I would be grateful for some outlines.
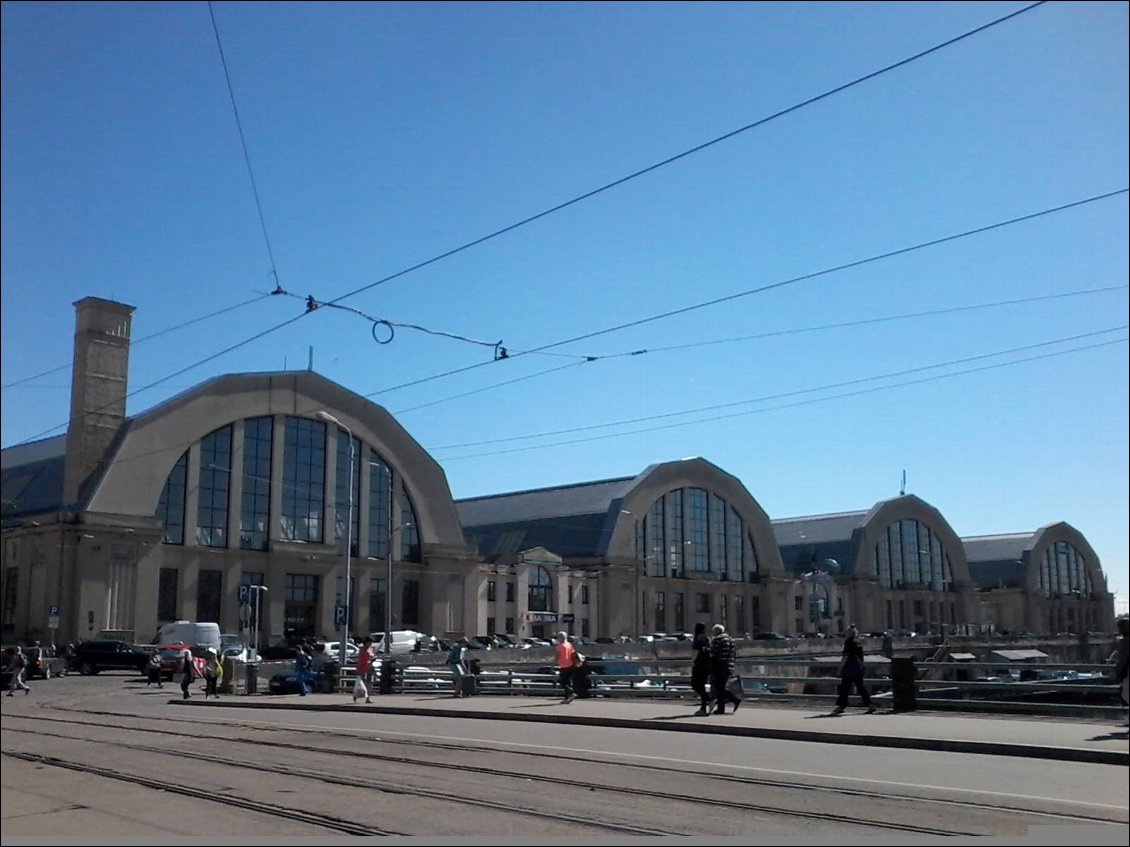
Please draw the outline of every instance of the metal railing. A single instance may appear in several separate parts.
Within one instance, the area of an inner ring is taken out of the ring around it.
[[[995,662],[919,662],[909,659],[893,666],[884,660],[866,662],[866,682],[873,698],[898,710],[918,708],[983,712],[1010,712],[1034,714],[1066,714],[1115,719],[1125,714],[1125,707],[1119,704],[1118,686],[1105,678],[1110,665],[1050,664],[1033,665]],[[828,704],[834,700],[839,683],[838,662],[825,657],[760,657],[738,659],[735,671],[746,695],[766,702]],[[593,660],[594,668],[610,665],[624,672],[589,672],[590,696],[645,698],[698,698],[691,686],[687,660],[653,659],[642,661],[616,659],[606,662]],[[546,666],[503,662],[482,666],[477,676],[480,695],[553,697],[562,695],[556,671]],[[454,691],[452,672],[445,665],[395,663],[395,676],[384,689],[393,693],[446,693]],[[336,689],[341,692],[351,691],[356,669],[347,665],[338,675]],[[374,665],[373,695],[381,693],[382,662]],[[891,671],[898,669],[905,674],[909,667],[910,677],[900,682]],[[930,678],[921,678],[928,668]]]

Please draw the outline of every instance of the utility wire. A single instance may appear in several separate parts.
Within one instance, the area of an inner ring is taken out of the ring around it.
[[[576,363],[572,362],[544,370],[456,395],[442,398],[394,412],[396,416],[469,396],[557,372],[567,368],[577,368],[585,362]]]
[[[422,262],[341,295],[332,302],[338,302],[459,253],[581,202],[760,126],[833,96],[939,51],[1043,5],[1046,0],[1040,0],[1023,8],[893,63],[731,131],[594,189]]]
[[[833,96],[869,80],[877,77],[944,49],[948,47],[991,28],[1043,5],[1046,0],[1041,0],[1030,5],[983,25],[956,36],[920,52],[871,72],[815,96],[758,120],[724,134],[718,137],[651,165],[606,184],[550,208],[491,233],[434,256],[426,261],[420,262],[356,289],[329,301],[329,303],[339,303],[343,300],[358,295],[361,291],[366,291],[418,270],[479,245],[524,226],[553,214],[553,213],[569,207],[635,179],[681,159],[691,156],[716,144],[734,137],[743,132],[747,132],[785,115]],[[227,348],[224,352],[235,350],[260,339],[293,323],[293,321],[285,321]],[[460,373],[470,368],[461,368],[447,373],[427,378],[438,378]],[[252,177],[252,188],[255,193],[255,204],[259,205],[259,192],[256,188]],[[220,49],[220,60],[224,62],[224,72],[227,77],[227,63],[224,59],[223,49]],[[190,367],[198,367],[217,357],[211,356]],[[236,123],[240,125],[240,139],[243,140],[243,130],[236,111]],[[250,158],[246,153],[246,145],[244,145],[244,156],[247,160],[250,174]],[[546,347],[524,352],[528,353],[545,351]],[[267,226],[263,223],[263,236],[267,237]],[[215,15],[212,15],[212,25],[215,29]],[[406,387],[419,382],[402,385],[396,387]],[[273,273],[273,256],[271,255],[271,268]],[[227,87],[231,94],[231,80]],[[233,108],[235,107],[235,98],[232,94]],[[260,221],[262,225],[262,212],[260,206]],[[268,254],[270,254],[270,242],[268,238]],[[211,3],[209,2],[209,14],[211,14]],[[217,43],[219,42],[218,29],[217,31]],[[393,387],[387,391],[394,391]],[[567,340],[559,343],[568,343]]]
[[[1035,3],[865,75],[673,156],[503,228],[342,295],[329,302],[335,303],[440,261],[590,198],[733,137],[839,93],[957,43],[1043,5],[1046,0]],[[273,326],[177,372],[174,376],[197,367],[286,327],[308,312],[304,312],[296,317]],[[385,390],[390,391],[473,369],[476,365],[450,371]],[[537,353],[581,339],[571,339],[523,353],[528,354]],[[252,176],[252,184],[265,238],[266,232],[256,187]],[[220,52],[234,108],[235,103],[221,46]],[[210,1],[209,8],[219,45],[219,38]],[[267,244],[274,274],[274,263],[268,237]],[[236,118],[242,142],[243,133],[236,109]],[[250,174],[250,162],[245,143],[244,150]],[[164,379],[147,386],[160,384]]]
[[[280,286],[277,269],[259,194],[239,113],[232,83],[216,21],[212,2],[209,0],[208,7],[210,17],[233,111],[248,174],[253,192],[254,198],[270,264],[270,271],[276,282],[276,294]]]
[[[1004,355],[1008,355],[1126,330],[1130,324],[1105,329],[963,358],[815,387],[802,389],[755,398],[612,422],[526,435],[438,446],[427,450],[445,450],[554,436],[617,426],[621,426],[735,407],[753,403],[770,401],[803,394],[836,389],[883,379],[891,379],[930,370],[964,364]]]
[[[556,447],[639,434],[779,410],[867,394],[1021,364],[1124,343],[1130,339],[1122,338],[1097,343],[1067,350],[1046,353],[1012,361],[985,365],[951,373],[934,375],[883,386],[876,386],[824,397],[807,399],[766,408],[736,412],[690,421],[684,421],[627,431],[530,446],[458,456],[444,457],[442,461],[447,462]],[[430,452],[445,448],[426,448]]]
[[[588,357],[586,361],[604,361],[618,358],[631,357],[717,345],[835,329],[847,328],[924,317],[928,317],[1071,297],[1127,290],[1130,285],[1119,285],[1071,292],[1067,292],[979,304],[961,306],[806,327],[779,330],[751,335],[716,339]],[[497,383],[472,391],[449,396],[395,412],[399,415],[502,387],[521,381],[554,373],[564,368],[551,368],[519,378]]]
[[[191,364],[126,394],[123,400],[162,384],[201,365],[218,358],[246,344],[256,340],[278,329],[293,323],[302,318],[302,313],[291,319],[246,340],[237,343],[215,353],[204,359]],[[42,431],[11,446],[20,446],[36,440],[58,429],[66,428],[69,422],[65,422]],[[107,404],[97,409],[84,414],[94,414],[102,411],[114,404]]]
[[[748,289],[723,297],[677,309],[551,343],[531,350],[512,352],[509,358],[513,359],[629,328],[741,298],[887,259],[1038,218],[1127,193],[1130,188],[1124,188],[984,226],[860,259],[756,288]],[[368,398],[465,372],[489,365],[494,362],[480,362],[426,377],[420,378],[363,395]]]
[[[248,300],[232,305],[168,328],[150,334],[130,341],[131,348],[137,345],[220,315],[257,302],[272,295],[264,294]],[[34,375],[2,385],[0,389],[11,388],[72,367],[73,363],[68,363]]]
[[[539,347],[527,352],[534,353],[679,315],[753,295],[799,283],[830,274],[913,252],[1004,227],[1127,193],[1130,189],[1124,188],[1049,209],[895,250],[773,283],[703,302],[617,325]]]

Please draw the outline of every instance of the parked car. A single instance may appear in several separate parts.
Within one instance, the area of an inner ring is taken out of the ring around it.
[[[468,638],[468,649],[475,650],[490,650],[494,649],[495,643],[492,637],[480,635]]]
[[[73,665],[81,675],[92,675],[109,670],[128,670],[140,673],[146,673],[150,653],[131,644],[116,640],[92,640],[79,643],[76,649]]]
[[[782,640],[788,640],[787,636],[774,632],[759,632],[752,636],[752,640],[771,640],[775,641]]]
[[[319,642],[315,647],[314,655],[322,655],[333,658],[340,658],[341,641],[328,641],[326,642]],[[346,660],[355,662],[360,652],[359,646],[351,640],[346,642]]]
[[[24,648],[24,653],[26,662],[25,669],[25,679],[31,679],[36,678],[49,679],[55,676],[65,676],[68,671],[68,664],[66,659],[47,655],[45,651],[40,650],[37,658],[34,649]]]
[[[175,674],[181,672],[182,657],[185,649],[189,649],[193,656],[194,665],[198,674],[202,676],[204,667],[207,661],[206,648],[198,645],[182,644],[167,644],[158,646],[157,651],[162,660],[161,673],[162,679],[171,680]]]

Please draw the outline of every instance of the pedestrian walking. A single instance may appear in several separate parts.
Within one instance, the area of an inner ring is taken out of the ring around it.
[[[306,696],[309,692],[308,682],[312,663],[311,657],[302,645],[298,645],[295,662],[295,674],[299,690],[300,696]]]
[[[147,689],[155,683],[159,689],[163,687],[161,678],[162,664],[162,659],[159,652],[155,651],[150,655],[147,665]]]
[[[205,687],[204,698],[206,699],[211,696],[218,700],[218,688],[223,676],[223,669],[216,648],[209,648],[203,671],[203,677],[205,681]]]
[[[559,681],[564,693],[563,703],[569,704],[577,697],[573,686],[574,660],[575,648],[568,638],[568,634],[562,630],[555,637],[555,661],[558,672]]]
[[[858,640],[858,630],[853,623],[848,628],[842,651],[839,672],[840,679],[835,707],[831,714],[842,714],[848,704],[850,689],[855,688],[868,714],[875,713],[875,708],[871,702],[870,696],[864,681],[864,651]]]
[[[711,639],[706,633],[706,623],[698,622],[695,626],[692,646],[691,687],[700,696],[700,707],[695,716],[705,716],[709,714],[713,699],[707,689],[707,684],[710,677],[711,645]]]
[[[373,638],[366,636],[363,641],[357,660],[356,675],[352,696],[354,703],[363,696],[365,703],[371,703],[371,693],[374,680],[374,657]]]
[[[190,698],[190,687],[198,676],[198,672],[195,663],[193,655],[189,648],[185,647],[181,653],[181,668],[180,666],[181,680],[180,685],[182,692],[182,699],[187,700]]]
[[[711,714],[724,715],[726,702],[732,703],[734,713],[740,706],[743,699],[730,690],[728,684],[734,670],[736,658],[736,648],[732,639],[726,632],[725,627],[721,624],[715,624],[712,628],[712,636],[710,644],[710,666],[711,688],[715,706]]]
[[[24,679],[27,662],[23,652],[17,647],[8,647],[6,653],[6,666],[10,674],[9,690],[7,696],[12,697],[16,689],[22,689],[26,694],[30,694],[30,688]]]
[[[446,658],[445,664],[452,673],[454,697],[461,698],[464,694],[464,679],[469,673],[466,658],[469,641],[464,638],[453,641]]]

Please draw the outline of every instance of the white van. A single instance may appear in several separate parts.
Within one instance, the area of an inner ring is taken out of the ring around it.
[[[166,624],[160,627],[152,643],[157,644],[171,644],[180,643],[196,646],[215,648],[218,652],[221,647],[221,632],[219,624],[214,622],[196,622],[181,620]]]
[[[411,630],[395,630],[390,632],[391,640],[391,654],[406,654],[414,651],[419,640],[426,638],[425,634]],[[374,632],[369,634],[374,642],[374,650],[379,655],[385,653],[384,642],[384,632]]]

